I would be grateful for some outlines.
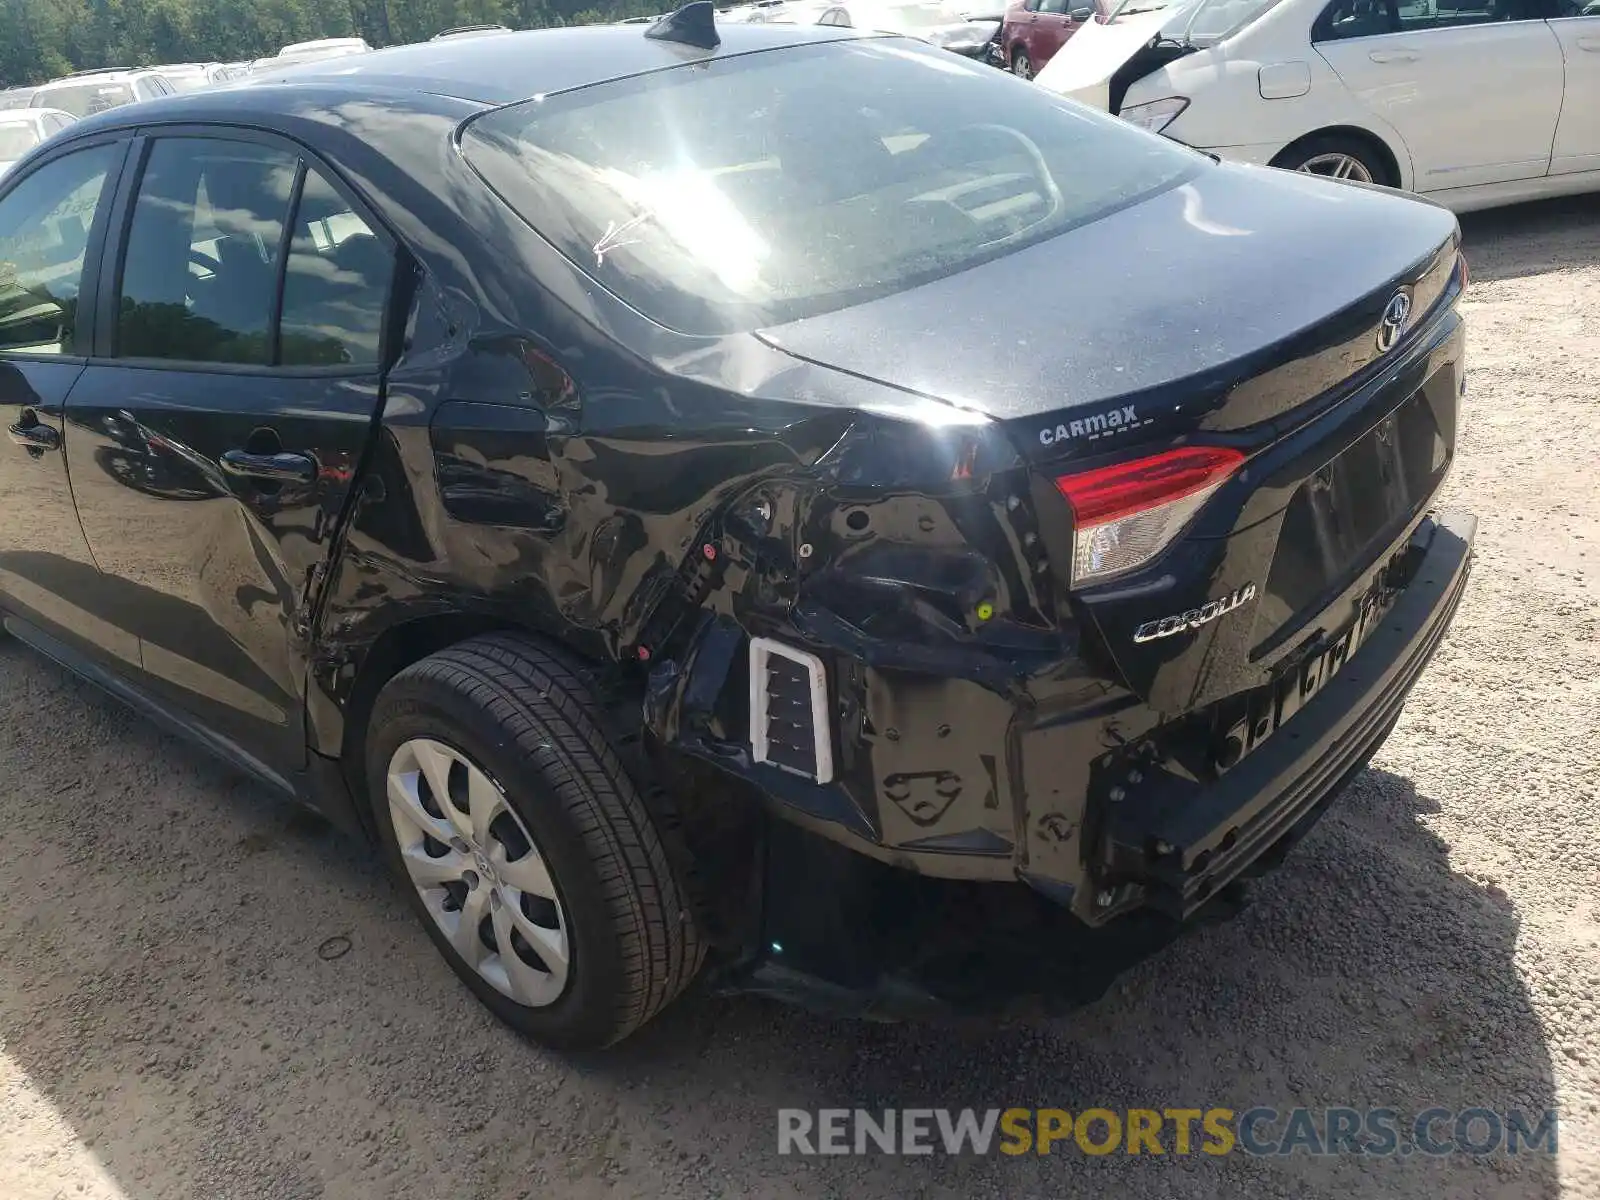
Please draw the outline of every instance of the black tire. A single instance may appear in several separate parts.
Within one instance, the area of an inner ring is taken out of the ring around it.
[[[1286,149],[1273,160],[1272,166],[1295,171],[1306,171],[1309,165],[1344,157],[1358,163],[1367,176],[1365,181],[1387,186],[1397,186],[1398,181],[1392,178],[1393,173],[1376,149],[1363,139],[1346,135],[1329,134],[1310,137]],[[1329,174],[1325,171],[1313,169],[1310,173]]]
[[[702,964],[705,949],[660,833],[605,730],[603,713],[582,670],[526,638],[504,634],[474,638],[431,656],[398,673],[381,692],[372,711],[365,753],[369,791],[386,858],[427,931],[460,978],[503,1022],[541,1042],[564,1049],[598,1048],[626,1038],[684,990]],[[546,1007],[525,1006],[498,991],[461,958],[428,911],[402,862],[386,794],[388,766],[398,748],[414,738],[431,738],[457,750],[499,784],[507,803],[526,825],[551,872],[568,925],[572,964],[561,996]]]
[[[1031,62],[1026,52],[1019,47],[1013,50],[1010,60],[1010,70],[1016,76],[1024,80],[1033,80],[1033,70]]]

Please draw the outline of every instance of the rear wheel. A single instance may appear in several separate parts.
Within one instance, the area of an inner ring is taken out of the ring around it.
[[[702,963],[703,947],[657,827],[604,730],[598,706],[580,672],[530,641],[506,634],[470,640],[421,661],[397,675],[380,694],[372,715],[366,756],[371,798],[387,858],[432,939],[467,986],[505,1022],[540,1041],[572,1049],[607,1045],[630,1034],[684,989]]]
[[[1033,77],[1033,67],[1027,53],[1019,47],[1012,52],[1010,66],[1013,74],[1022,79],[1030,81]]]
[[[1389,172],[1371,146],[1356,138],[1332,135],[1309,138],[1285,151],[1274,160],[1272,165],[1295,171],[1357,182],[1393,185]]]

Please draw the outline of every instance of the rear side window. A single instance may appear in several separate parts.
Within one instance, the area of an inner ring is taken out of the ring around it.
[[[211,139],[163,138],[152,145],[134,208],[123,268],[117,346],[119,356],[205,362],[267,365],[270,361],[270,333],[277,280],[276,264],[298,165],[297,156],[259,145]]]
[[[280,364],[297,366],[377,365],[387,296],[394,269],[394,256],[325,179],[308,171],[299,205],[285,276],[282,312]]]
[[[463,153],[483,177],[527,222],[621,299],[669,328],[707,334],[761,327],[855,304],[968,269],[1095,219],[1187,177],[1204,165],[1195,153],[950,54],[907,39],[870,39],[732,57],[637,76],[496,110],[468,124]]]
[[[143,174],[124,253],[116,352],[120,357],[220,364],[305,367],[376,366],[394,255],[318,172],[307,169],[297,198],[298,154],[256,143],[207,138],[164,138],[153,143]]]
[[[73,333],[89,235],[111,169],[122,149],[106,144],[69,154],[37,168],[0,200],[0,353],[59,354],[73,352]]]
[[[1562,0],[1400,0],[1334,0],[1319,16],[1313,27],[1313,41],[1322,42],[1395,33],[1409,34],[1479,24],[1542,20],[1557,17]]]

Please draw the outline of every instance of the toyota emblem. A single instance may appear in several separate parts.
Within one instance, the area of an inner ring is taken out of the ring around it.
[[[1411,312],[1412,302],[1409,296],[1403,292],[1398,292],[1391,299],[1386,306],[1381,319],[1377,337],[1377,342],[1380,353],[1385,353],[1392,349],[1403,333]]]

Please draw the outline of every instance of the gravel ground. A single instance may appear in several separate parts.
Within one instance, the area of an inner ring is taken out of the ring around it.
[[[839,1024],[755,1001],[690,997],[613,1055],[579,1062],[549,1056],[498,1027],[449,976],[369,854],[174,741],[15,644],[0,645],[0,831],[0,1195],[16,1200],[56,1197],[467,1197],[1116,1195],[1600,1197],[1600,457],[1600,407],[1593,388],[1600,340],[1600,198],[1469,218],[1471,358],[1469,408],[1448,500],[1481,516],[1477,570],[1453,631],[1382,753],[1242,917],[1172,948],[1073,1019],[943,1027]],[[1561,1108],[1560,1154],[1445,1159],[1088,1158],[780,1158],[774,1151],[777,1107],[1185,1105]]]

